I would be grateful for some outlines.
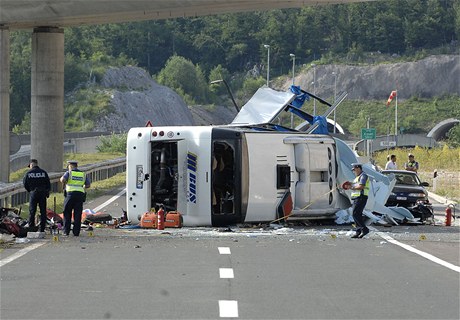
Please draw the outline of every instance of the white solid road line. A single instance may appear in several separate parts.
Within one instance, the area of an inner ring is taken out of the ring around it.
[[[108,205],[112,202],[119,198],[121,195],[125,194],[126,190],[126,188],[125,188],[119,192],[119,193],[112,197],[108,200],[92,210],[95,212],[101,211],[100,210]]]
[[[0,260],[0,267],[4,266],[4,265],[17,259],[29,252],[45,244],[45,242],[36,242],[38,243],[34,243],[27,247],[22,249],[15,253],[11,255],[4,259]]]
[[[459,273],[460,273],[460,267],[440,259],[432,255],[422,251],[414,248],[410,245],[404,244],[394,239],[388,235],[384,233],[379,231],[373,227],[369,227],[369,229],[373,230],[374,232],[382,238],[391,243],[401,247],[402,248],[409,251],[419,255],[433,262],[443,266]]]

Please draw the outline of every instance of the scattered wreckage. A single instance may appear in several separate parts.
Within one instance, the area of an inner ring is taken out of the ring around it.
[[[41,238],[45,235],[38,231],[40,222],[37,213],[37,227],[29,228],[27,219],[23,219],[21,216],[21,208],[6,208],[2,207],[0,210],[0,234],[11,234],[18,238]],[[126,212],[123,211],[123,215],[118,218],[113,218],[110,214],[103,212],[95,212],[89,209],[85,209],[82,214],[82,222],[84,228],[91,228],[98,224],[115,227],[130,224],[127,220]],[[54,211],[50,209],[47,209],[47,221],[46,232],[53,234],[59,234],[62,229],[63,223],[63,214],[58,214]]]

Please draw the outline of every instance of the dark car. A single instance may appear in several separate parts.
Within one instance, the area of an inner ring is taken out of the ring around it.
[[[425,203],[429,203],[428,198],[428,192],[424,189],[430,185],[426,182],[421,182],[417,174],[414,172],[403,170],[383,170],[381,173],[387,175],[394,174],[396,179],[396,183],[387,201],[386,206],[402,206],[407,208],[412,207],[421,202]]]

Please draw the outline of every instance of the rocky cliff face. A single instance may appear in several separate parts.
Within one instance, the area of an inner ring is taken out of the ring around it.
[[[405,99],[415,96],[429,98],[446,94],[460,94],[460,57],[456,55],[436,55],[414,62],[362,66],[336,65],[322,65],[316,66],[316,82],[315,91],[317,95],[329,99],[334,96],[335,80],[334,72],[337,76],[337,83],[336,88],[337,94],[344,91],[349,93],[347,99],[371,100],[386,100],[392,90],[398,90],[398,98]],[[313,68],[309,68],[308,72],[300,74],[295,77],[295,84],[300,86],[309,92],[314,93],[313,83],[314,75]],[[293,80],[288,78],[282,88],[287,89]]]
[[[154,126],[173,125],[194,125],[194,120],[191,113],[182,98],[172,90],[155,82],[146,71],[140,68],[127,66],[120,68],[110,68],[104,76],[101,85],[112,92],[111,99],[111,104],[115,110],[114,112],[97,120],[95,130],[100,131],[109,131],[122,132],[127,131],[132,127],[144,126],[150,120]]]
[[[217,125],[230,123],[236,115],[235,111],[222,106],[218,106],[211,108],[200,106],[187,106],[181,97],[169,88],[156,83],[144,69],[130,66],[108,69],[100,84],[111,93],[111,104],[115,111],[109,115],[96,119],[95,131],[127,132],[130,128],[144,126],[150,120],[154,126],[186,125]]]

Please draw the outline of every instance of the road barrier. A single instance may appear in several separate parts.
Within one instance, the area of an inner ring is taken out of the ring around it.
[[[119,173],[126,171],[126,157],[103,161],[98,163],[81,166],[79,168],[87,174],[93,182],[104,180],[109,178]],[[0,183],[0,207],[13,207],[29,202],[29,193],[24,188],[22,181],[19,181],[11,183]],[[49,173],[51,184],[51,192],[62,192],[62,184],[58,181],[65,171],[64,169],[62,172],[57,172]]]

